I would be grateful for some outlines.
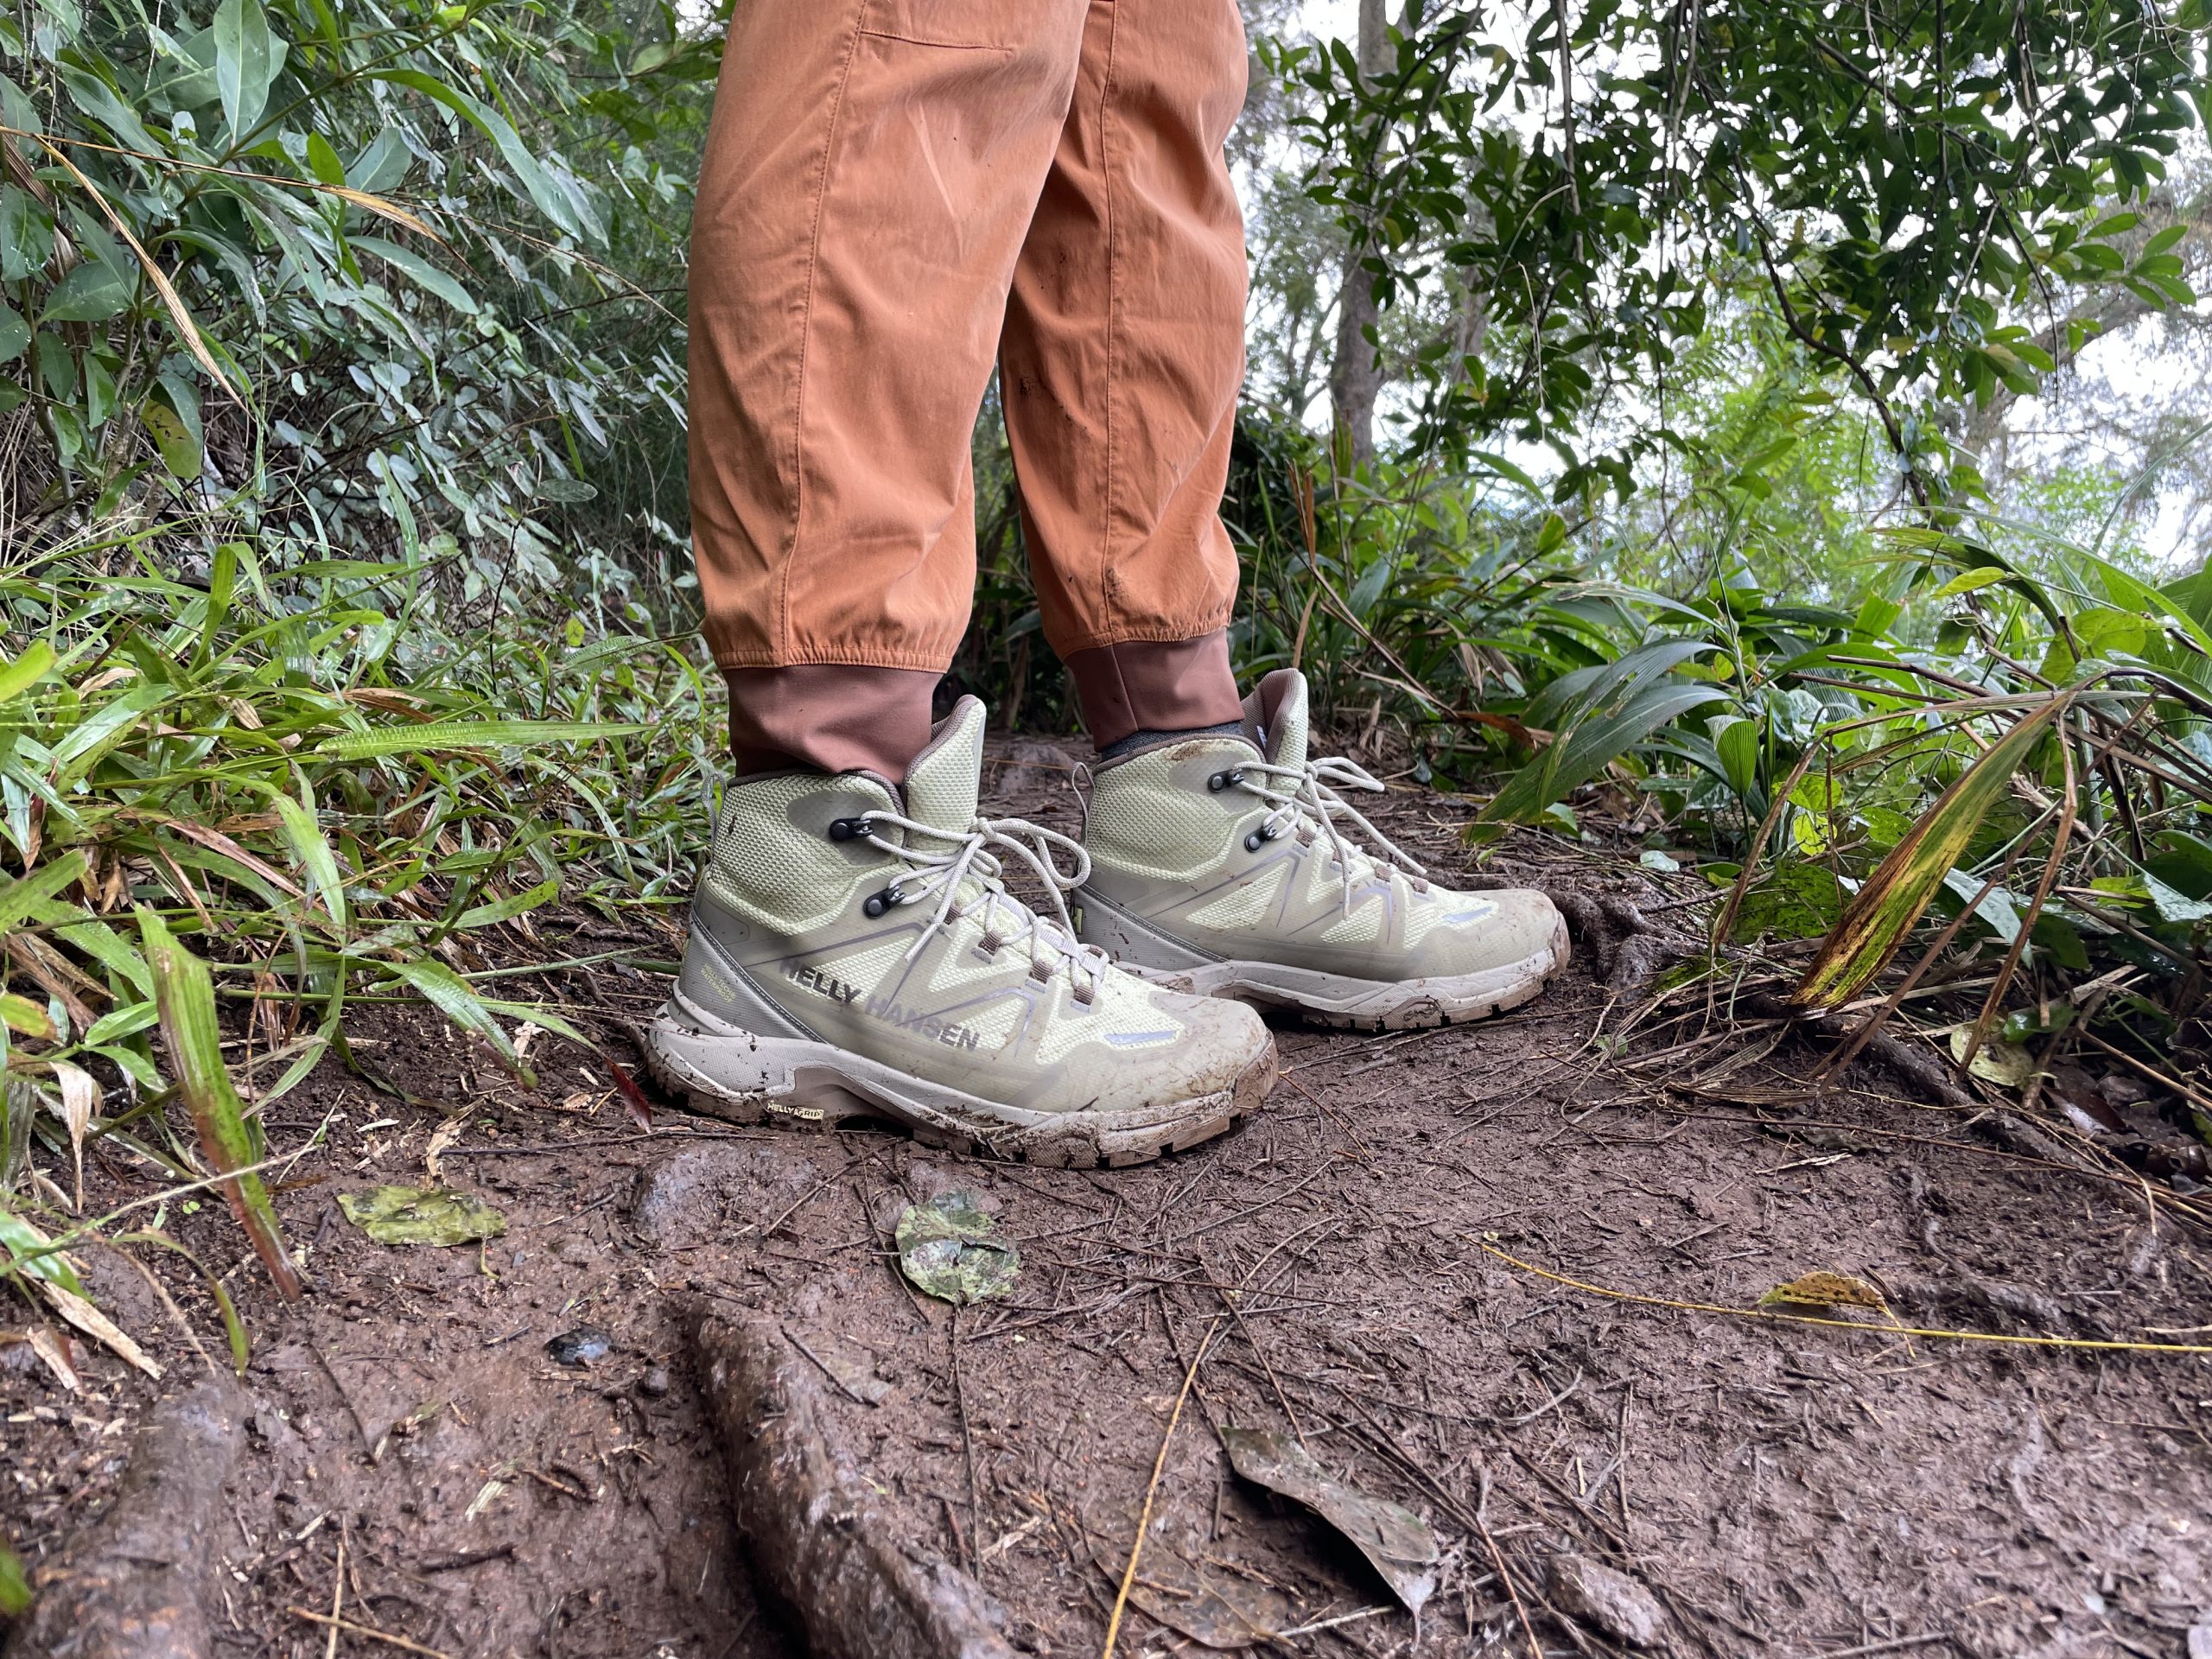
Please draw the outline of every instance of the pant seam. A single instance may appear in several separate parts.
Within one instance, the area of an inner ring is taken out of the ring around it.
[[[767,670],[817,666],[893,669],[943,674],[947,667],[942,658],[884,652],[870,653],[856,651],[830,651],[764,652],[742,651],[715,653],[716,667],[722,669]]]
[[[792,516],[782,567],[778,573],[773,610],[773,629],[785,654],[792,649],[789,589],[792,571],[798,562],[805,496],[804,410],[811,334],[811,313],[819,262],[828,184],[843,103],[862,29],[866,5],[855,3],[845,54],[830,106],[821,162],[817,175],[800,325],[791,434],[792,482]]]
[[[1193,629],[1169,625],[1152,629],[1116,628],[1108,632],[1087,635],[1055,651],[1063,659],[1079,652],[1109,650],[1116,645],[1136,644],[1186,644],[1203,639],[1224,630],[1225,624],[1219,621]]]
[[[861,28],[856,33],[866,37],[948,51],[983,52],[1011,56],[1015,48],[987,42],[960,41],[931,39],[881,29]]]
[[[1117,599],[1112,576],[1112,531],[1117,473],[1116,452],[1116,396],[1120,366],[1117,307],[1119,264],[1118,228],[1115,209],[1116,170],[1112,134],[1120,8],[1112,9],[1102,86],[1099,118],[1103,206],[1106,245],[1105,383],[1098,578],[1101,614],[1109,630],[1112,629]]]

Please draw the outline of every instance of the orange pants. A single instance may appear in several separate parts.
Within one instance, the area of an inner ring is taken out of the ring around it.
[[[732,687],[732,735],[741,771],[796,764],[877,769],[896,780],[928,736],[931,696],[967,626],[976,570],[969,438],[995,353],[1045,636],[1069,665],[1094,740],[1235,720],[1239,710],[1224,634],[1236,592],[1236,559],[1218,518],[1242,374],[1246,270],[1240,213],[1222,150],[1245,88],[1245,47],[1236,0],[736,0],[696,200],[690,278],[690,490],[708,639]]]

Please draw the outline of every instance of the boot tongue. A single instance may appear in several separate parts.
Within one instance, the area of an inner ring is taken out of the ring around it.
[[[1286,667],[1267,675],[1243,702],[1245,732],[1271,765],[1302,771],[1307,760],[1308,731],[1308,704],[1306,682],[1300,670]]]
[[[986,715],[984,706],[973,696],[963,696],[944,719],[933,726],[931,739],[908,767],[904,790],[906,815],[955,838],[964,835],[978,811],[980,777]]]

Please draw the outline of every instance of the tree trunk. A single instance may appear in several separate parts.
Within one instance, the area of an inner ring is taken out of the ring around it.
[[[1360,263],[1362,250],[1356,248],[1346,255],[1339,292],[1338,328],[1329,386],[1335,422],[1347,434],[1354,464],[1370,463],[1374,456],[1374,411],[1385,376],[1365,334],[1377,321],[1373,276]],[[1362,78],[1370,80],[1387,71],[1391,61],[1384,0],[1359,0],[1357,58]]]

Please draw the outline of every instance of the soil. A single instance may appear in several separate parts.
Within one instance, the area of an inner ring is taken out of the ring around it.
[[[1196,1151],[1122,1172],[1052,1170],[954,1158],[886,1131],[741,1130],[658,1107],[651,1132],[632,1125],[596,1057],[540,1035],[536,1092],[416,1009],[363,1007],[357,1073],[329,1063],[267,1113],[280,1212],[312,1281],[302,1301],[282,1303],[219,1204],[170,1205],[163,1225],[224,1277],[252,1334],[243,1440],[204,1562],[213,1652],[305,1659],[333,1651],[329,1613],[445,1656],[761,1659],[798,1652],[794,1612],[757,1594],[678,1310],[702,1303],[769,1319],[823,1376],[823,1425],[852,1457],[911,1558],[966,1568],[999,1606],[1011,1645],[1039,1655],[1097,1654],[1163,1440],[1167,1443],[1119,1653],[1202,1652],[1180,1630],[1223,1604],[1279,1632],[1258,1650],[1320,1655],[1613,1654],[1637,1623],[1605,1597],[1642,1598],[1651,1643],[1684,1655],[2127,1654],[2177,1659],[2212,1605],[2212,1364],[2207,1356],[1962,1342],[1885,1329],[1872,1311],[1807,1309],[1836,1326],[1726,1313],[1815,1268],[1871,1281],[1902,1325],[2169,1343],[2205,1339],[2212,1254],[2198,1211],[2173,1185],[2123,1174],[2072,1132],[1865,1063],[1831,1084],[1814,1076],[1825,1046],[1774,1020],[1729,1018],[1743,984],[1708,978],[1652,1007],[1667,964],[1694,935],[1700,884],[1532,836],[1479,870],[1576,896],[1580,965],[1527,1009],[1470,1027],[1373,1036],[1278,1026],[1287,1077],[1254,1122]],[[100,1301],[167,1370],[159,1384],[80,1340],[84,1394],[65,1394],[23,1344],[0,1344],[0,1515],[36,1578],[110,1503],[135,1426],[226,1358],[211,1300],[180,1257],[134,1251],[207,1351],[203,1359],[149,1281],[112,1252],[84,1252]],[[1330,1474],[1425,1516],[1443,1551],[1418,1621],[1357,1552],[1313,1514],[1233,1474],[1217,1431],[1232,1424],[1293,1434]],[[959,1311],[914,1294],[898,1274],[891,1233],[904,1206],[957,1186],[972,1191],[1022,1253],[1010,1295]],[[443,1179],[499,1208],[507,1230],[480,1248],[376,1244],[340,1214],[340,1194],[423,1178],[434,1139]],[[613,961],[525,983],[624,1043],[662,994],[652,972]],[[1074,828],[1064,754],[997,749],[988,808]],[[1457,801],[1406,791],[1377,819],[1441,875],[1476,872]],[[653,923],[575,918],[512,941],[516,962],[677,948]],[[127,1154],[103,1147],[86,1158],[87,1205],[104,1209],[155,1189]],[[546,1344],[586,1326],[605,1333],[604,1357],[563,1364]],[[401,1648],[340,1628],[334,1652],[391,1656]]]

